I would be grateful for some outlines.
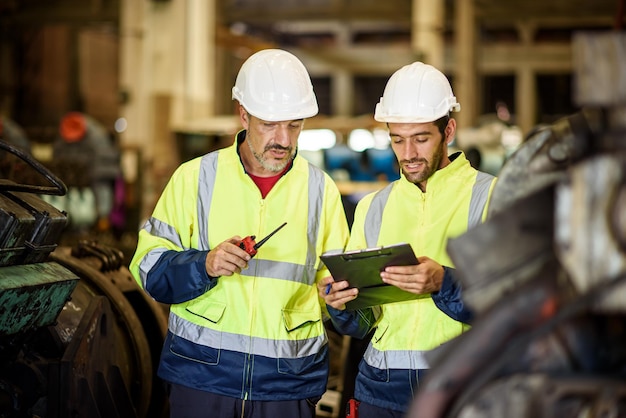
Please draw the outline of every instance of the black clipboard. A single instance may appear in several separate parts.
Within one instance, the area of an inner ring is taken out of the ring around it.
[[[353,310],[389,303],[417,299],[420,295],[404,291],[395,286],[389,285],[383,282],[379,274],[388,266],[416,265],[418,261],[409,243],[400,243],[393,245],[335,253],[323,253],[320,258],[329,270],[335,281],[347,280],[351,287],[359,288],[359,296],[346,304],[346,309]]]

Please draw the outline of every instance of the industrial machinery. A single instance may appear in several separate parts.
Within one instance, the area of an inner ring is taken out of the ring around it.
[[[583,110],[530,133],[524,143],[503,166],[493,193],[487,222],[450,241],[447,248],[457,268],[464,291],[464,300],[477,314],[471,330],[431,353],[429,360],[431,368],[416,394],[409,416],[422,418],[443,417],[483,418],[488,417],[528,418],[553,417],[626,417],[626,36],[622,31],[608,34],[576,34],[573,44],[576,70],[576,100]]]
[[[75,231],[102,231],[112,227],[123,228],[123,214],[116,210],[124,196],[123,179],[120,163],[120,152],[112,136],[103,125],[90,116],[80,112],[68,112],[59,121],[59,133],[52,146],[52,160],[45,165],[68,186],[68,193],[63,196],[44,196],[45,201],[68,211],[69,229]]]
[[[0,140],[0,161],[11,155],[18,156],[46,179],[50,186],[23,184],[3,178],[0,182],[0,418],[130,417],[167,417],[167,396],[156,375],[156,369],[167,326],[166,307],[158,304],[144,293],[124,265],[121,251],[86,239],[69,248],[57,245],[68,223],[67,213],[58,209],[41,199],[40,195],[64,195],[67,190],[65,184],[23,150]]]

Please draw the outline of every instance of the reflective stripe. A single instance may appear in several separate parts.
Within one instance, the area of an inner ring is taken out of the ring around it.
[[[277,261],[252,259],[249,263],[249,268],[240,273],[245,276],[259,276],[293,281],[310,285],[314,285],[316,277],[316,267],[317,259],[316,245],[323,208],[323,201],[325,186],[325,178],[323,172],[312,164],[308,164],[309,170],[308,186],[309,190],[309,200],[307,226],[307,249],[305,265],[301,265]],[[202,157],[199,171],[197,209],[199,235],[198,250],[210,250],[208,239],[208,222],[217,169],[217,164],[219,151],[215,151]],[[184,249],[179,235],[175,228],[151,216],[144,225],[143,229],[154,236],[168,240],[178,247]],[[157,261],[165,249],[151,250],[140,263],[140,271],[141,279],[145,286],[147,274]]]
[[[325,334],[303,340],[274,340],[229,333],[218,331],[195,324],[170,312],[169,319],[169,330],[175,335],[198,344],[217,349],[222,349],[259,355],[274,358],[301,358],[306,356],[318,354],[327,342],[327,338]]]
[[[364,355],[364,359],[368,365],[382,370],[389,369],[409,369],[413,370],[422,369],[428,369],[429,366],[425,356],[428,351],[408,350],[394,350],[382,351],[378,350],[369,344]]]
[[[479,171],[476,176],[476,180],[473,187],[469,210],[468,229],[469,229],[481,223],[483,214],[488,200],[490,186],[495,177],[489,174]]]
[[[319,235],[320,221],[322,217],[325,185],[325,177],[323,172],[317,167],[309,163],[309,175],[308,179],[309,197],[307,237],[308,242],[305,268],[303,271],[303,282],[313,285],[315,282],[315,266],[318,260],[316,248],[317,239]]]
[[[158,248],[150,251],[143,257],[139,265],[139,272],[143,287],[145,289],[147,285],[147,279],[148,275],[152,268],[158,261],[161,256],[164,252],[169,251],[165,248]]]
[[[383,189],[376,193],[372,200],[365,219],[365,234],[366,242],[368,247],[375,247],[377,244],[381,226],[383,213],[394,183],[391,183]],[[495,177],[487,173],[478,171],[472,190],[472,194],[470,200],[468,220],[468,229],[481,223],[483,214],[489,197],[489,189]]]
[[[209,153],[202,157],[199,173],[198,187],[197,217],[199,232],[198,250],[206,251],[210,250],[208,239],[209,234],[208,225],[209,214],[214,187],[217,169],[217,162],[219,151]]]
[[[322,213],[325,184],[325,177],[320,169],[309,163],[309,177],[308,181],[309,197],[307,237],[308,244],[305,266],[295,266],[290,263],[275,262],[267,260],[259,261],[254,259],[249,262],[250,268],[240,273],[244,275],[254,275],[303,282],[311,285],[315,283],[315,267],[317,259],[316,252],[316,244],[319,231],[319,221]],[[199,228],[199,250],[210,250],[208,239],[208,222],[211,203],[216,176],[219,151],[206,154],[202,159],[199,172],[197,212]]]
[[[248,276],[252,277],[257,276],[261,276],[274,279],[285,280],[296,282],[309,285],[313,285],[315,281],[315,268],[307,268],[299,264],[284,262],[259,259],[254,258],[248,261],[248,268],[240,272],[241,276]],[[304,272],[308,270],[308,274]],[[312,282],[310,280],[312,274]]]
[[[167,240],[179,248],[183,249],[183,245],[179,235],[175,228],[151,216],[144,224],[143,229],[148,233],[156,237]],[[158,248],[150,251],[144,256],[139,264],[139,274],[144,288],[146,288],[147,278],[148,274],[152,268],[158,261],[162,254],[167,251],[167,248]]]
[[[248,352],[274,358],[299,358],[318,354],[328,342],[323,329],[318,334],[301,340],[275,340],[221,331],[219,324],[214,327],[208,323],[204,326],[185,319],[186,313],[178,310],[178,315],[170,310],[169,328],[172,333],[192,342],[209,347],[226,349],[241,352]],[[307,161],[308,170],[307,241],[303,264],[253,258],[249,262],[249,268],[242,271],[240,275],[272,278],[300,283],[315,287],[316,267],[318,263],[317,246],[325,196],[326,178],[324,172]],[[209,221],[211,205],[215,189],[215,182],[219,167],[219,150],[202,156],[198,175],[197,206],[198,250],[205,251],[210,250],[209,237]],[[145,286],[145,277],[161,255],[168,248],[160,248],[147,253],[141,263],[142,277]],[[171,229],[166,225],[156,224],[150,228],[156,231],[157,236],[170,234]],[[284,332],[286,338],[295,335]],[[293,175],[302,176],[301,172]],[[180,238],[176,236],[179,243]]]
[[[363,357],[369,366],[383,370],[388,369],[408,369],[415,370],[429,368],[425,355],[429,351],[415,350],[380,350],[374,347],[378,344],[382,346],[386,344],[371,341]],[[384,211],[392,189],[392,183],[374,195],[366,214],[364,222],[364,233],[366,241],[368,247],[375,247],[378,243]],[[469,202],[468,221],[468,229],[481,222],[483,213],[488,201],[490,187],[495,177],[485,173],[477,172]],[[428,336],[427,339],[436,337]]]
[[[145,223],[142,229],[154,236],[165,239],[171,242],[179,248],[184,249],[181,238],[175,228],[151,216]]]
[[[381,190],[377,192],[373,198],[365,218],[365,238],[368,247],[375,247],[378,241],[384,209],[391,192],[394,183],[391,183]]]

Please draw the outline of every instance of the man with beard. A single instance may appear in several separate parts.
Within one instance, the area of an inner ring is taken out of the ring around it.
[[[153,214],[140,231],[137,249],[130,266],[133,274],[145,291],[158,301],[171,305],[168,331],[161,355],[158,374],[169,385],[170,417],[315,417],[315,404],[325,391],[329,369],[328,344],[322,317],[324,307],[317,295],[316,282],[329,274],[318,258],[323,252],[346,247],[349,230],[338,189],[329,176],[297,154],[297,141],[306,119],[318,113],[318,106],[308,72],[295,56],[283,50],[269,49],[256,52],[242,64],[232,91],[243,128],[236,136],[232,145],[182,164],[172,176],[155,207]],[[254,253],[241,247],[243,237],[253,236],[260,240],[285,224]]]
[[[401,178],[380,191],[367,195],[358,203],[347,249],[351,250],[383,246],[406,242],[410,243],[418,258],[418,265],[387,267],[380,275],[384,282],[421,296],[414,300],[390,303],[377,307],[353,311],[345,311],[345,304],[359,296],[357,288],[349,288],[346,281],[335,282],[331,276],[318,283],[319,295],[325,299],[334,327],[342,333],[362,339],[372,331],[372,337],[360,363],[356,379],[354,396],[358,404],[358,418],[399,418],[404,416],[428,367],[425,357],[426,352],[461,334],[467,327],[472,315],[463,305],[460,289],[454,280],[453,265],[446,251],[447,240],[462,234],[484,219],[495,178],[472,168],[462,151],[448,156],[448,146],[455,136],[456,122],[449,114],[460,109],[447,78],[432,66],[416,61],[396,71],[389,80],[375,112],[375,120],[387,123],[393,151],[401,169]]]

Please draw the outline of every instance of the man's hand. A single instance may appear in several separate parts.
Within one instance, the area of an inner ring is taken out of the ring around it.
[[[251,257],[247,252],[242,249],[237,245],[241,240],[240,236],[235,236],[221,243],[210,251],[207,255],[205,263],[207,274],[212,277],[229,276],[235,273],[240,273],[243,269],[247,268],[247,264]]]
[[[425,294],[439,291],[443,282],[444,272],[443,266],[428,257],[423,256],[418,258],[419,264],[410,266],[391,266],[386,268],[384,272],[381,272],[382,281],[388,284],[393,285],[403,290],[416,294]]]
[[[358,295],[358,288],[353,288],[347,289],[350,284],[346,281],[335,282],[331,276],[328,276],[318,282],[317,286],[319,295],[325,300],[326,304],[336,309],[341,310],[345,310],[345,303],[355,299]]]

